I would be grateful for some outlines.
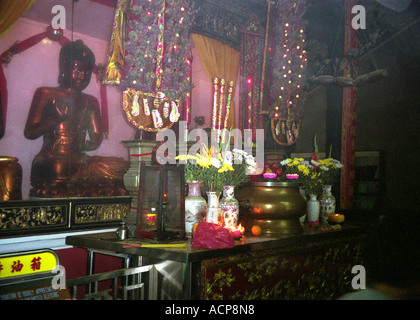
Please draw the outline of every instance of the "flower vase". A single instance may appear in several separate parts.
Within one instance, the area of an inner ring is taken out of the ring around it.
[[[189,239],[192,235],[192,229],[195,224],[203,221],[206,215],[207,211],[207,203],[205,199],[201,195],[201,182],[193,182],[188,184],[188,194],[185,198],[185,227],[186,235]]]
[[[239,216],[239,202],[234,196],[234,186],[223,186],[223,196],[220,202],[220,207],[223,215],[224,221],[224,228],[236,228],[238,224]]]
[[[328,214],[333,213],[335,213],[336,205],[336,200],[334,196],[332,195],[331,190],[332,186],[330,185],[324,185],[322,188],[322,193],[319,198],[320,210],[320,215],[321,221],[326,222],[327,222],[328,218]]]
[[[308,223],[313,222],[319,221],[320,209],[320,205],[318,200],[317,199],[317,195],[313,194],[309,194],[309,199],[307,202],[307,219]]]
[[[216,192],[210,191],[208,191],[207,194],[208,200],[207,207],[207,211],[206,222],[211,223],[217,224],[223,227],[224,221],[222,211],[219,204],[219,198]]]

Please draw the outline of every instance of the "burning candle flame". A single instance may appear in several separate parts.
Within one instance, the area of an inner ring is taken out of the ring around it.
[[[235,238],[238,238],[242,236],[245,232],[245,228],[240,224],[235,228],[236,227],[232,227],[226,228],[232,232]]]
[[[148,223],[152,223],[152,224],[156,223],[156,218],[157,218],[156,214],[152,213],[148,213],[147,215],[146,213],[146,220]]]

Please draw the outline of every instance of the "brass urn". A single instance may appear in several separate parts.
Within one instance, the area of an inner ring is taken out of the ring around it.
[[[18,159],[14,157],[0,156],[0,201],[17,200],[22,200],[21,184],[22,186],[22,166],[18,163]]]
[[[262,233],[269,236],[290,235],[299,234],[304,232],[299,220],[306,212],[307,203],[301,192],[301,185],[297,183],[285,182],[250,182],[239,189],[236,196],[240,204],[240,223],[249,231],[254,225],[258,225],[262,228]]]

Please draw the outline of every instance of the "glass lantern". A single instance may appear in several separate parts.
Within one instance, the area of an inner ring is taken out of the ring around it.
[[[142,162],[140,173],[140,186],[139,191],[137,216],[136,233],[139,238],[152,240],[158,242],[173,240],[181,240],[185,238],[184,200],[185,194],[184,170],[183,166],[171,165],[147,165]]]

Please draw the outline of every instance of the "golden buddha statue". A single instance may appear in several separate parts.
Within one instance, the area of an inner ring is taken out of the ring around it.
[[[40,87],[35,92],[30,109],[24,132],[25,137],[32,140],[43,136],[43,145],[40,151],[33,159],[31,171],[31,197],[48,197],[118,196],[128,194],[123,185],[123,174],[128,170],[129,162],[117,157],[88,156],[86,152],[98,149],[103,139],[103,134],[99,104],[96,98],[82,92],[89,84],[95,60],[94,53],[80,40],[64,45],[60,51],[59,62],[59,87]]]

